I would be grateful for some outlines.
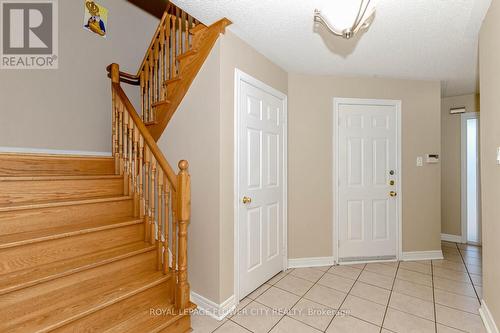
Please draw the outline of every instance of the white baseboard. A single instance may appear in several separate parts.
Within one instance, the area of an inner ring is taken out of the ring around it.
[[[484,300],[484,298],[481,302],[481,306],[479,310],[479,313],[482,320],[488,333],[499,333],[499,331],[498,327],[495,322],[493,317],[486,304]]]
[[[288,268],[293,268],[312,267],[329,266],[334,265],[334,258],[332,257],[312,257],[308,258],[300,258],[288,259]]]
[[[452,242],[457,243],[461,243],[463,242],[462,237],[463,236],[447,234],[442,233],[441,236],[441,240],[444,241]]]
[[[191,292],[190,296],[192,302],[196,304],[198,313],[208,315],[215,319],[219,321],[223,319],[235,309],[237,305],[237,302],[234,294],[221,304],[218,304],[196,293]]]
[[[402,255],[401,260],[404,261],[408,261],[429,260],[434,260],[443,259],[443,254],[441,250],[437,250],[439,251],[423,251],[403,252]]]
[[[59,155],[72,155],[93,156],[97,156],[102,157],[100,156],[108,157],[113,156],[111,152],[84,151],[74,150],[68,150],[46,149],[33,148],[17,147],[0,147],[0,153],[8,153],[31,154],[36,154]]]

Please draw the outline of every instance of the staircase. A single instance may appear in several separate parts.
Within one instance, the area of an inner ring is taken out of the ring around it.
[[[24,154],[0,154],[0,332],[190,332],[190,312],[197,306],[191,303],[187,269],[187,229],[190,218],[190,178],[187,161],[180,161],[176,173],[156,144],[220,34],[230,22],[225,18],[208,27],[173,5],[169,3],[136,76],[121,72],[117,63],[107,67],[112,89],[112,157],[67,156]],[[121,82],[140,86],[142,113],[138,113],[121,87]]]

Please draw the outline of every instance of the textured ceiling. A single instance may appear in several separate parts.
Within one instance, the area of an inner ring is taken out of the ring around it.
[[[477,92],[477,50],[479,30],[491,0],[379,0],[374,20],[370,29],[349,42],[330,35],[324,28],[314,27],[312,16],[315,8],[328,12],[332,21],[341,13],[344,18],[349,11],[345,4],[360,0],[174,0],[173,2],[207,24],[211,23],[222,17],[226,17],[234,22],[229,29],[288,72],[326,75],[371,76],[442,81],[443,95],[450,96]]]

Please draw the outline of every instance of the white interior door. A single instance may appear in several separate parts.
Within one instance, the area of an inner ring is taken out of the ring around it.
[[[276,274],[283,270],[284,260],[284,217],[285,213],[284,198],[285,151],[284,147],[285,133],[285,97],[279,97],[256,84],[256,80],[241,79],[235,83],[239,85],[238,117],[239,135],[238,157],[239,207],[239,294],[240,300]]]
[[[346,100],[336,103],[338,115],[338,252],[340,262],[361,260],[396,259],[398,250],[398,229],[399,171],[398,140],[399,106],[398,102],[369,100]]]

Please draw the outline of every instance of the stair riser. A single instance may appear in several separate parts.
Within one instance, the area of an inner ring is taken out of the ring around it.
[[[49,227],[55,227],[73,224],[90,222],[96,220],[103,220],[118,219],[124,217],[128,217],[133,215],[133,199],[122,200],[66,206],[60,206],[12,211],[0,212],[0,235],[7,234],[38,230]]]
[[[144,236],[144,225],[141,223],[118,228],[105,230],[96,232],[31,244],[23,245],[0,250],[0,274],[3,274],[38,266],[64,259],[71,258],[82,255],[137,241],[143,240]]]
[[[111,179],[94,179],[50,180],[31,180],[0,181],[0,204],[17,203],[22,203],[34,201],[68,199],[78,199],[102,196],[123,195],[123,178],[113,178]]]
[[[101,312],[97,312],[73,322],[54,331],[53,333],[66,332],[105,332],[124,332],[131,329],[133,324],[129,322],[122,322],[123,318],[136,317],[135,322],[139,322],[151,316],[150,309],[163,309],[165,303],[173,303],[173,294],[174,280],[170,279],[135,296],[112,305]],[[145,327],[141,327],[136,329],[145,332],[149,330]],[[136,302],[135,297],[145,299],[141,302]],[[163,317],[168,319],[168,316]]]
[[[31,175],[107,175],[115,173],[115,168],[114,159],[110,158],[88,157],[71,157],[44,155],[7,154],[6,154],[0,154],[0,175],[18,176]]]

